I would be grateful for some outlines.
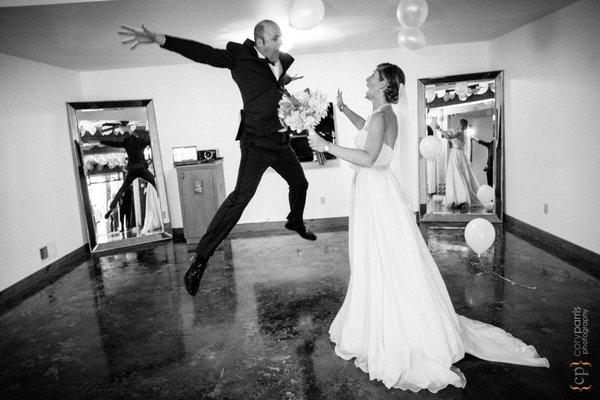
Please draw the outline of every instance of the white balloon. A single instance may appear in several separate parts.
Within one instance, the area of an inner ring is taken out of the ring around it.
[[[289,21],[291,26],[298,29],[305,30],[312,29],[320,23],[324,16],[325,11],[323,2],[320,0],[296,0],[292,5],[289,16]]]
[[[417,50],[423,48],[426,44],[426,40],[423,33],[419,28],[407,27],[403,27],[399,33],[397,37],[398,44],[403,47],[409,49],[413,50]]]
[[[455,89],[456,93],[460,95],[462,94],[466,94],[467,88],[468,90],[468,85],[464,82],[460,82],[456,84]]]
[[[478,189],[477,193],[477,197],[480,202],[484,205],[491,204],[494,200],[495,194],[494,190],[491,186],[487,185],[483,185]]]
[[[430,160],[434,160],[439,154],[441,150],[442,146],[441,140],[434,136],[424,136],[419,145],[419,149],[421,153],[426,159]]]
[[[428,6],[425,0],[401,0],[397,8],[397,18],[400,23],[401,24],[406,27],[417,27],[421,25],[425,20],[428,14]]]
[[[485,251],[494,243],[495,237],[495,230],[492,224],[487,220],[481,218],[477,218],[470,221],[465,228],[465,239],[469,247],[480,256]]]

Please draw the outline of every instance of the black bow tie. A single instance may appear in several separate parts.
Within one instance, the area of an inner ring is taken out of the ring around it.
[[[265,61],[269,64],[273,66],[275,65],[275,63],[271,61],[267,58],[264,58]]]

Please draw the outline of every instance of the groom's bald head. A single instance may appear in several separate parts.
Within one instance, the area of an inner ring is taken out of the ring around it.
[[[281,30],[277,24],[270,20],[263,20],[257,24],[254,31],[255,45],[258,51],[272,63],[276,63],[279,58],[279,49],[282,44],[282,35]]]
[[[266,34],[276,30],[280,31],[279,26],[274,21],[268,20],[263,20],[256,24],[254,31],[254,39],[256,43],[260,38],[264,43]]]

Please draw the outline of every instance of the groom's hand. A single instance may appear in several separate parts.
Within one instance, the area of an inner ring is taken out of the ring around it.
[[[297,80],[303,78],[303,76],[294,75],[292,76],[285,74],[284,79],[283,78],[284,85],[287,85],[295,80]]]
[[[126,36],[127,38],[121,41],[121,43],[127,45],[131,44],[131,50],[135,49],[139,44],[147,44],[156,43],[162,45],[166,42],[165,34],[155,33],[149,30],[143,25],[142,25],[141,29],[135,29],[121,24],[121,30],[118,31],[118,34],[122,36]]]

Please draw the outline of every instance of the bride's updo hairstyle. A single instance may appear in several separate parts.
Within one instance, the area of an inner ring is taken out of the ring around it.
[[[383,63],[378,65],[376,69],[378,72],[381,80],[385,80],[387,84],[384,90],[384,94],[387,101],[394,104],[398,103],[399,93],[399,88],[400,84],[405,85],[405,77],[403,72],[401,68],[396,65],[389,63]]]

